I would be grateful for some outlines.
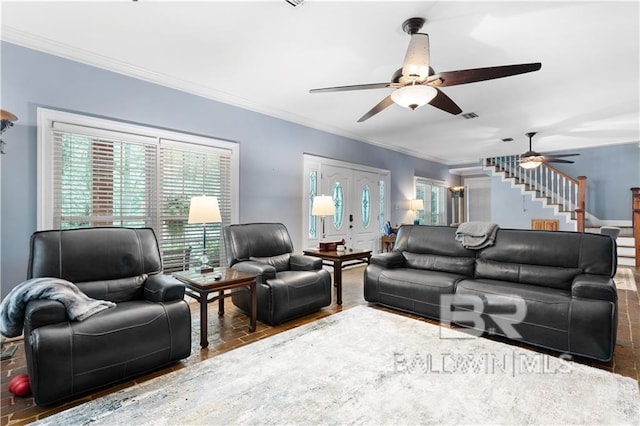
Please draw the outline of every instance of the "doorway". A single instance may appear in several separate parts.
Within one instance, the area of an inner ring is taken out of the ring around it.
[[[464,180],[465,192],[466,212],[465,217],[467,221],[491,221],[491,187],[492,177],[483,177],[481,178],[469,178]]]
[[[328,195],[332,197],[336,212],[334,216],[326,217],[324,221],[324,240],[329,241],[339,241],[344,239],[347,248],[357,248],[379,252],[381,232],[389,216],[389,171],[305,154],[304,158],[305,182],[305,205],[303,209],[304,242],[302,247],[317,247],[319,241],[323,239],[322,219],[310,215],[313,197],[317,195]]]

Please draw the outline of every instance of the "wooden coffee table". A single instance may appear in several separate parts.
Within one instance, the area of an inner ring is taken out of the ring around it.
[[[257,305],[256,280],[257,276],[229,268],[216,268],[213,272],[204,274],[197,270],[192,270],[174,273],[173,276],[186,285],[185,294],[200,302],[200,317],[201,339],[200,344],[202,348],[206,348],[209,344],[208,339],[208,325],[207,304],[218,300],[218,312],[221,317],[224,313],[224,299],[237,291],[249,291],[251,295],[251,305],[249,331],[254,331],[256,327]],[[214,279],[215,273],[221,274],[221,279]],[[211,293],[217,293],[217,296],[211,297],[207,297]]]
[[[331,251],[321,251],[318,249],[309,249],[303,251],[304,254],[310,256],[318,257],[322,259],[324,265],[332,266],[334,270],[334,283],[337,289],[337,304],[342,305],[342,269],[343,267],[361,263],[369,263],[371,256],[371,250],[350,249],[343,252]]]

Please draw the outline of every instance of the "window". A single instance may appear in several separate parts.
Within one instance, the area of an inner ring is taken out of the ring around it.
[[[415,178],[415,189],[416,199],[422,199],[424,202],[424,210],[418,210],[418,216],[421,224],[432,225],[447,225],[446,208],[446,183],[444,182],[420,178]]]
[[[333,189],[333,193],[332,197],[335,205],[335,213],[333,218],[334,224],[335,229],[339,230],[342,226],[344,213],[343,209],[344,205],[343,198],[344,198],[342,185],[340,182],[336,182]]]
[[[309,182],[308,205],[308,221],[309,225],[308,234],[309,238],[317,238],[317,227],[315,217],[311,214],[313,206],[313,200],[317,193],[317,177],[318,173],[315,169],[309,172]]]
[[[218,196],[223,223],[207,225],[207,252],[215,266],[224,265],[226,258],[221,240],[221,230],[223,226],[237,220],[237,185],[238,177],[237,144],[127,124],[39,108],[38,229],[63,229],[94,226],[150,227],[154,229],[162,252],[165,272],[187,269],[202,253],[203,235],[202,224],[187,224],[190,198],[199,194]]]
[[[386,209],[385,196],[385,180],[381,179],[379,182],[379,231],[381,234],[385,234],[386,217],[385,214]]]
[[[362,189],[361,205],[362,223],[364,228],[368,228],[370,223],[370,192],[368,185],[364,185]]]

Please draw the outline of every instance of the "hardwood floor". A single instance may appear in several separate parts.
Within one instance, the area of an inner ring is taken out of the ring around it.
[[[66,403],[44,408],[35,405],[32,397],[14,397],[7,389],[8,381],[18,374],[27,373],[22,340],[17,340],[7,344],[19,347],[12,359],[1,361],[0,426],[28,424],[87,401],[110,393],[192,365],[230,350],[302,325],[360,304],[368,304],[363,300],[362,277],[364,266],[345,270],[343,274],[343,306],[338,306],[334,304],[314,314],[278,326],[272,327],[259,323],[255,332],[249,333],[247,329],[248,321],[247,317],[236,309],[227,299],[225,317],[217,317],[217,304],[209,304],[209,346],[206,350],[199,347],[199,338],[194,338],[192,342],[193,349],[190,357],[170,367],[103,390]],[[640,381],[640,299],[637,291],[618,290],[619,302],[619,317],[617,341],[614,358],[611,362],[605,363],[584,359],[574,359],[578,362],[633,378]],[[439,322],[383,308],[378,308],[434,324]],[[193,323],[199,322],[199,307],[194,302],[191,306]],[[635,282],[640,285],[640,268],[634,268]],[[531,349],[540,351],[539,348],[527,346]]]

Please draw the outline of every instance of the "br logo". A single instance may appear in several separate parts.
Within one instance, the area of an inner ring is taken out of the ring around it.
[[[441,295],[440,310],[440,318],[441,324],[439,337],[449,339],[461,339],[477,337],[486,331],[492,334],[498,333],[512,339],[518,339],[522,337],[513,326],[522,322],[526,316],[527,308],[523,298],[516,295],[498,295],[486,294],[482,295],[460,294],[447,294]],[[455,323],[470,327],[463,333],[452,331],[448,327],[451,323]],[[490,326],[486,328],[485,318],[492,320]]]

